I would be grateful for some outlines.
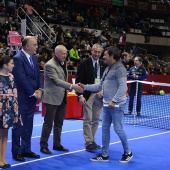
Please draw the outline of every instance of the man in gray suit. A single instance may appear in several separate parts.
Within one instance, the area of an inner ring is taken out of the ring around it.
[[[63,147],[61,144],[61,136],[62,128],[66,106],[67,100],[67,90],[73,89],[78,92],[82,94],[82,88],[76,84],[71,84],[67,82],[67,73],[66,62],[65,62],[67,55],[67,51],[66,47],[62,45],[58,45],[55,49],[55,57],[54,57],[46,63],[44,71],[44,90],[43,101],[45,104],[46,108],[46,112],[42,129],[42,132],[40,142],[40,151],[43,153],[47,154],[51,154],[51,152],[48,148],[48,140],[52,129],[53,123],[54,121],[53,140],[53,150],[65,151],[65,152],[69,151],[68,149]]]

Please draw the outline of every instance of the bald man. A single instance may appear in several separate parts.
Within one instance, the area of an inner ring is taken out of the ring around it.
[[[64,117],[66,107],[67,99],[67,90],[73,89],[78,92],[82,94],[82,90],[81,87],[76,84],[71,84],[66,81],[68,77],[66,63],[67,51],[66,47],[62,45],[58,45],[55,49],[55,56],[50,60],[46,63],[44,71],[44,79],[45,77],[44,85],[44,89],[43,102],[45,103],[46,111],[46,112],[42,129],[42,132],[40,142],[40,151],[45,154],[51,154],[51,152],[48,148],[48,141],[52,128],[54,122],[53,133],[53,150],[57,150],[66,152],[69,150],[68,149],[61,145],[61,135]]]
[[[17,86],[18,96],[19,111],[21,115],[23,123],[23,127],[14,129],[12,131],[12,151],[13,159],[23,162],[26,159],[23,157],[36,158],[40,158],[40,156],[31,151],[31,139],[33,127],[33,123],[34,113],[36,106],[36,102],[37,98],[41,98],[42,92],[42,75],[41,75],[38,63],[36,56],[35,56],[38,45],[37,44],[37,40],[32,36],[28,36],[23,39],[22,44],[22,50],[19,51],[14,57],[14,62],[15,68],[14,66],[13,72],[15,80]],[[20,137],[21,139],[21,145],[20,142]]]

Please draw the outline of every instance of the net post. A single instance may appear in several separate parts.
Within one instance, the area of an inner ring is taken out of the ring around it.
[[[135,101],[134,114],[134,125],[136,125],[136,121],[137,111],[136,107],[137,109],[137,105],[138,91],[138,81],[136,81],[136,91],[135,98],[136,100]]]

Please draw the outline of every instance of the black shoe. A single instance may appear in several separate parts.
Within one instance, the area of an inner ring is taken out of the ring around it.
[[[12,166],[9,164],[5,164],[5,165],[6,168],[10,168]]]
[[[52,152],[47,148],[41,148],[40,151],[45,154],[52,154]]]
[[[102,148],[100,147],[102,146],[98,145],[94,142],[93,141],[93,145],[98,149]]]
[[[24,162],[25,161],[24,157],[20,154],[16,154],[18,155],[13,155],[13,159],[17,161]]]
[[[105,157],[101,155],[103,154],[98,154],[96,157],[90,158],[91,161],[98,162],[98,161],[103,162],[108,162],[109,160],[109,156],[105,156]]]
[[[99,149],[93,144],[88,144],[90,145],[86,146],[86,150],[89,151],[93,151]]]
[[[55,150],[67,152],[70,150],[66,148],[65,148],[61,145],[58,147],[53,147],[53,150]]]
[[[40,155],[38,155],[33,152],[28,152],[21,154],[25,157],[34,158],[40,158]]]
[[[127,115],[131,115],[133,113],[130,111],[127,112],[129,113],[124,113],[125,117]]]
[[[128,163],[133,157],[133,156],[132,152],[128,153],[124,153],[122,156],[122,159],[118,162],[123,163]]]
[[[4,165],[6,164],[2,165],[0,165],[0,168],[3,169],[8,168]]]

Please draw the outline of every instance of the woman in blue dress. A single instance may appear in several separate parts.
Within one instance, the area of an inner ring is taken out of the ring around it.
[[[21,117],[18,112],[18,111],[17,90],[15,85],[13,76],[11,73],[14,66],[13,59],[6,55],[0,57],[0,168],[9,168],[11,165],[6,162],[5,158],[6,154],[6,150],[8,135],[8,130],[10,127],[17,128],[17,127],[22,125]]]

